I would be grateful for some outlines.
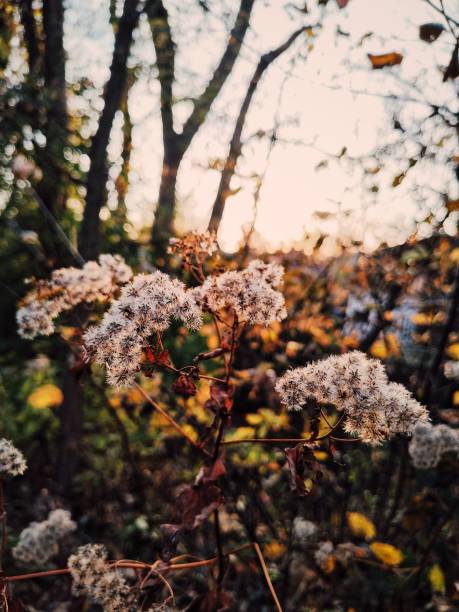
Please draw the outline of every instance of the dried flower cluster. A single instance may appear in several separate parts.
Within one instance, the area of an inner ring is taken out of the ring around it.
[[[446,378],[455,380],[459,380],[459,361],[455,361],[449,360],[444,363],[444,374]]]
[[[106,254],[99,257],[99,263],[94,261],[88,262],[81,269],[72,267],[58,269],[53,272],[50,281],[40,281],[36,286],[26,297],[23,305],[18,311],[16,316],[20,335],[24,338],[31,339],[39,335],[50,335],[55,331],[54,320],[63,312],[68,311],[81,303],[90,303],[109,298],[119,286],[129,281],[132,276],[132,270],[118,254],[114,256]]]
[[[96,603],[100,604],[105,612],[124,612],[129,609],[128,602],[129,586],[123,577],[117,572],[111,569],[108,563],[108,556],[105,547],[101,545],[88,544],[79,548],[68,560],[68,567],[73,580],[73,591],[75,595],[84,595],[89,597]]]
[[[291,410],[300,410],[312,401],[324,405],[332,405],[344,414],[343,428],[348,433],[356,436],[369,443],[379,443],[396,433],[411,433],[417,422],[429,420],[426,409],[414,399],[408,390],[400,384],[389,382],[383,365],[377,360],[368,358],[365,354],[356,351],[345,355],[335,356],[290,371],[280,378],[276,387],[282,401]]]
[[[294,519],[293,523],[292,532],[292,540],[298,543],[303,543],[317,534],[318,529],[315,523],[298,516]]]
[[[459,452],[459,432],[444,424],[436,425],[432,425],[429,423],[419,423],[414,429],[412,438],[409,447],[409,452],[415,467],[422,468],[429,468],[436,467],[445,453],[452,452]]]
[[[208,232],[201,233],[194,231],[181,238],[171,238],[169,241],[168,253],[180,255],[186,264],[193,264],[194,260],[198,263],[202,263],[206,258],[211,256],[217,251],[218,247],[215,232]]]
[[[2,438],[0,441],[0,477],[4,475],[14,476],[23,474],[27,467],[27,465],[23,455],[9,440]]]
[[[18,544],[13,549],[12,553],[14,557],[20,564],[27,565],[42,565],[47,562],[59,552],[59,542],[66,536],[76,529],[76,524],[71,518],[70,512],[61,509],[57,509],[50,512],[47,520],[40,522],[33,522],[20,533]]]
[[[334,547],[332,541],[325,541],[320,543],[317,549],[314,554],[315,561],[320,568],[326,569],[330,558],[334,552]]]
[[[181,321],[190,329],[198,329],[202,322],[200,311],[191,292],[186,290],[183,283],[161,272],[157,271],[151,274],[138,274],[132,282],[123,287],[120,298],[114,301],[99,326],[92,327],[85,333],[85,343],[88,356],[107,368],[107,377],[110,384],[120,386],[131,383],[135,374],[140,368],[144,349],[149,346],[153,334],[164,331],[170,324],[172,318]]]
[[[238,321],[267,326],[276,320],[280,321],[287,316],[283,294],[275,289],[282,283],[284,270],[282,266],[274,264],[266,264],[260,260],[254,260],[243,271],[228,271],[219,275],[208,277],[202,285],[193,290],[197,300],[203,309],[213,312],[230,309],[237,317]]]

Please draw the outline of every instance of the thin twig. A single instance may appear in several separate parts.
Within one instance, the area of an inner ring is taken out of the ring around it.
[[[259,546],[258,543],[254,542],[253,545],[259,560],[266,581],[271,594],[276,606],[277,612],[283,612],[283,610],[280,603],[272,583],[266,564],[264,560],[263,555]]]
[[[209,455],[208,451],[200,447],[180,426],[163,408],[146,393],[138,383],[135,383],[135,385],[145,399],[149,402],[151,406],[165,418],[172,427],[194,447],[204,454]]]

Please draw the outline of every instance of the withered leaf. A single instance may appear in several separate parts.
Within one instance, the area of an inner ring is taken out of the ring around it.
[[[289,478],[289,483],[291,491],[295,493],[299,496],[307,496],[311,492],[306,488],[305,479],[309,478],[315,483],[322,475],[322,470],[320,464],[316,459],[313,452],[310,447],[301,444],[295,447],[285,449]]]
[[[209,466],[203,467],[198,474],[193,485],[185,485],[179,488],[176,499],[176,511],[175,524],[164,524],[160,527],[166,537],[166,541],[162,555],[164,559],[170,559],[175,552],[179,540],[183,532],[193,530],[206,520],[221,504],[223,500],[220,488],[215,485],[215,481],[225,473],[225,468],[221,455]]]
[[[426,42],[430,43],[435,41],[441,35],[445,28],[441,23],[426,23],[421,25],[419,29],[419,33],[420,39]]]
[[[179,375],[179,376],[173,384],[172,389],[177,395],[188,398],[197,394],[197,388],[194,382],[189,375],[183,373]]]
[[[385,67],[395,66],[399,64],[403,61],[403,57],[400,53],[394,52],[382,54],[368,54],[368,57],[372,65],[372,69],[381,69]]]
[[[233,403],[233,390],[232,386],[226,387],[220,384],[213,384],[210,389],[210,399],[206,401],[205,408],[217,413],[229,414],[231,411]]]

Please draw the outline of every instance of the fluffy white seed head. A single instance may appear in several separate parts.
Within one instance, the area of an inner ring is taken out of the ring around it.
[[[27,468],[27,465],[23,455],[9,440],[2,438],[0,441],[0,476],[7,475],[11,476],[22,475]]]
[[[106,367],[108,382],[115,386],[130,384],[135,374],[139,370],[144,349],[148,346],[152,335],[166,330],[173,319],[180,321],[190,329],[198,329],[202,323],[201,313],[191,292],[187,291],[183,283],[159,271],[149,274],[139,274],[122,289],[120,298],[114,301],[100,324],[89,329],[84,338],[88,356]]]
[[[396,433],[410,434],[418,422],[424,422],[428,420],[427,410],[400,384],[389,382],[383,365],[377,360],[368,358],[365,354],[356,351],[342,355],[329,357],[323,360],[289,371],[278,380],[276,387],[282,401],[291,410],[299,410],[307,406],[308,402],[312,400],[322,405],[332,405],[344,414],[343,428],[347,433],[360,438],[365,442],[377,444]]]
[[[234,312],[240,322],[244,322],[266,326],[275,321],[280,321],[287,316],[283,294],[276,289],[282,281],[284,271],[282,266],[274,264],[266,264],[260,260],[254,260],[243,271],[228,271],[216,276],[211,276],[207,278],[203,285],[193,290],[195,297],[203,309],[215,312],[230,309]]]
[[[76,529],[76,524],[71,518],[70,512],[61,509],[57,509],[50,512],[47,520],[40,522],[33,522],[20,533],[19,540],[17,544],[12,551],[13,556],[18,563],[22,565],[28,565],[41,566],[46,563],[59,552],[59,542],[65,537]]]
[[[105,547],[101,545],[88,544],[79,548],[76,553],[68,558],[68,567],[73,580],[73,585],[72,589],[75,595],[84,595],[89,597],[96,603],[102,606],[103,610],[107,612],[125,612],[129,607],[128,603],[129,587],[124,577],[108,566],[108,556]]]
[[[58,269],[53,272],[50,281],[41,281],[26,297],[16,316],[19,334],[25,339],[32,339],[39,335],[50,335],[55,331],[54,320],[63,312],[71,310],[80,303],[90,303],[100,300],[104,301],[111,297],[118,287],[126,283],[132,276],[132,271],[121,256],[105,254],[99,257],[99,263],[92,261],[86,263],[81,269],[72,267]]]
[[[409,452],[414,466],[423,469],[436,467],[440,461],[443,455],[449,452],[459,452],[459,432],[444,424],[436,425],[432,425],[429,423],[420,423],[414,428],[412,438],[409,445]]]

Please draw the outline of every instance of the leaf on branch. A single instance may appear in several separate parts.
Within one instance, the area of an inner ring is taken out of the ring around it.
[[[372,65],[372,69],[381,69],[385,67],[395,66],[399,64],[403,61],[403,57],[400,53],[394,52],[383,54],[374,55],[376,54],[368,54],[368,57]]]
[[[231,412],[233,403],[233,389],[231,385],[229,388],[224,388],[223,385],[217,383],[212,385],[210,388],[210,399],[206,401],[205,408],[215,413],[229,414]]]
[[[145,350],[145,357],[148,364],[155,365],[163,365],[168,366],[172,365],[168,351],[166,350],[155,352],[148,346]]]
[[[315,457],[313,451],[307,445],[299,445],[293,448],[286,448],[285,451],[287,462],[290,490],[300,496],[306,496],[311,493],[312,487],[307,487],[305,481],[310,480],[313,486],[322,475],[322,470],[320,464]]]
[[[178,395],[187,398],[196,395],[197,391],[197,387],[189,375],[182,373],[172,385],[172,390]]]
[[[445,28],[441,23],[426,23],[421,25],[419,29],[419,33],[420,39],[426,42],[431,43],[438,39],[439,36],[441,35]]]
[[[161,525],[161,529],[166,537],[166,542],[162,555],[164,559],[170,559],[175,553],[178,542],[183,532],[193,530],[205,521],[222,503],[223,499],[220,488],[215,485],[215,481],[225,473],[225,469],[222,457],[220,455],[211,466],[202,468],[198,474],[193,485],[185,485],[179,488],[175,503],[176,511],[175,523]]]

